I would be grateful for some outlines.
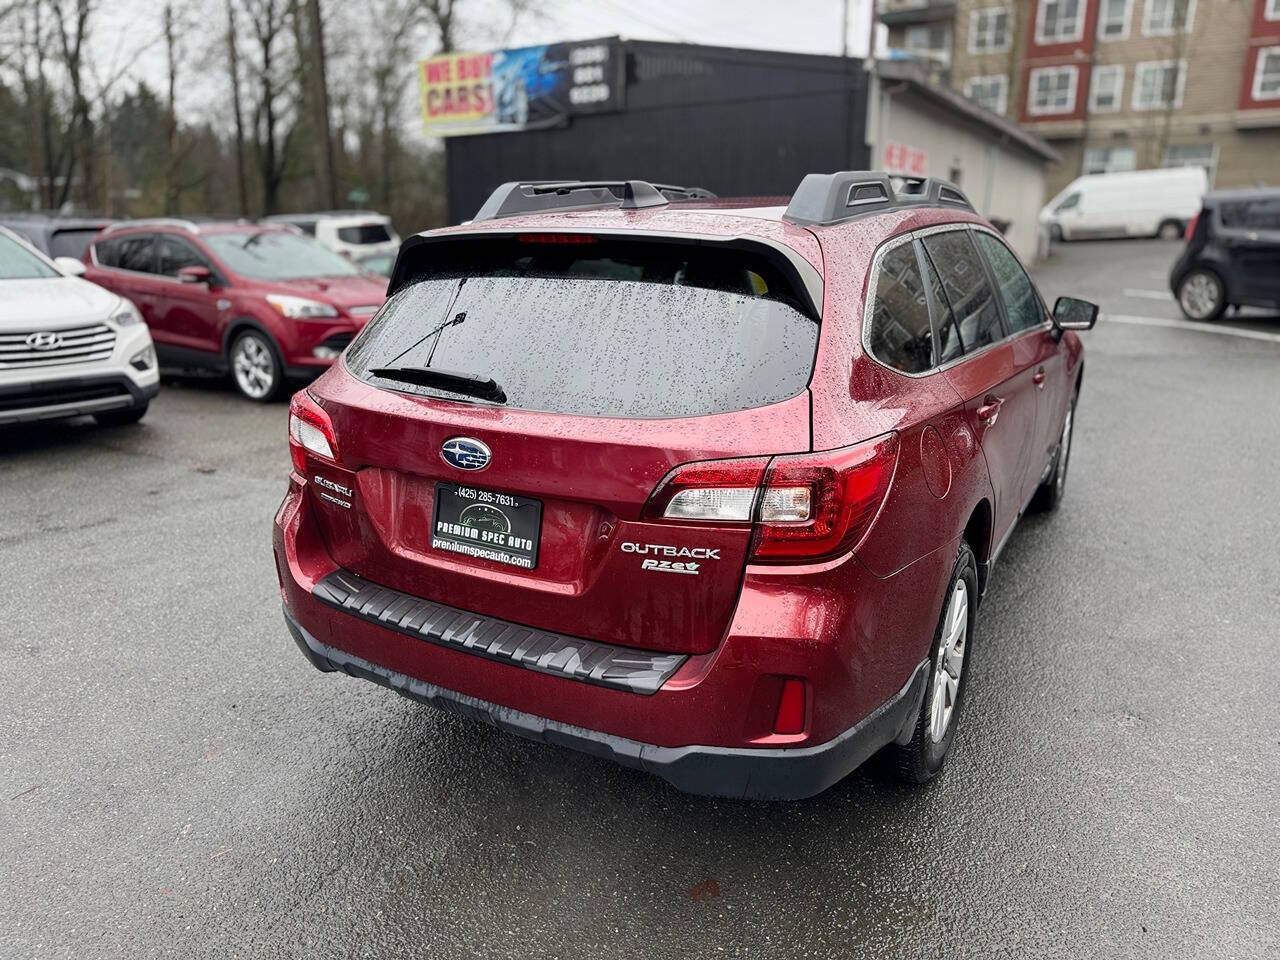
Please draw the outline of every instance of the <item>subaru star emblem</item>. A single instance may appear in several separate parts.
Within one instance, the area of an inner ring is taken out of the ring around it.
[[[491,452],[487,445],[480,441],[469,437],[455,437],[446,441],[441,448],[441,456],[449,464],[463,470],[474,471],[483,470],[490,464]]]
[[[62,336],[58,333],[49,331],[33,333],[26,337],[25,342],[31,349],[39,351],[46,351],[54,349],[62,344]]]

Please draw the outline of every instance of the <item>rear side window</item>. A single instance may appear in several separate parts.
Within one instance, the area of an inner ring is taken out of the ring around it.
[[[1232,229],[1280,231],[1280,197],[1274,198],[1227,202],[1222,204],[1220,215],[1223,226]]]
[[[1013,333],[1039,326],[1044,320],[1039,299],[1034,287],[1014,254],[999,240],[987,233],[979,231],[974,234],[976,242],[986,257],[998,284],[1009,327]]]
[[[98,242],[94,247],[98,262],[103,265],[120,269],[151,273],[155,271],[154,255],[155,251],[154,238],[150,235],[134,235],[114,238]]]
[[[353,244],[372,244],[390,241],[390,235],[385,224],[368,224],[366,225],[339,228],[337,232],[338,238],[341,242]]]
[[[819,326],[797,297],[785,269],[765,254],[700,245],[589,237],[568,243],[561,234],[446,242],[419,249],[425,268],[391,298],[345,355],[345,364],[356,375],[385,388],[467,401],[473,398],[370,373],[385,367],[436,368],[494,379],[504,390],[508,407],[572,414],[635,418],[697,416],[761,406],[797,395],[805,389],[812,373]]]
[[[868,349],[876,359],[888,366],[906,373],[923,373],[933,365],[933,346],[928,304],[914,246],[910,241],[899,245],[883,257],[876,275],[873,303],[867,340]]]
[[[961,356],[965,350],[959,334],[959,330],[949,304],[941,279],[927,255],[922,258],[925,270],[925,279],[934,305],[938,363],[944,364]]]
[[[967,352],[972,352],[997,341],[1003,337],[998,306],[984,268],[969,236],[969,230],[965,229],[945,232],[926,237],[922,243],[941,279],[947,302],[959,326],[960,338]]]

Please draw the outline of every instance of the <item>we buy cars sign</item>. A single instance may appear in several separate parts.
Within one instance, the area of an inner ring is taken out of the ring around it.
[[[425,132],[435,137],[545,128],[564,124],[571,115],[622,109],[624,84],[622,47],[616,38],[508,49],[485,53],[450,53],[430,58],[419,63],[420,93]]]
[[[926,177],[927,163],[927,151],[900,143],[889,141],[884,145],[883,168],[891,174]]]

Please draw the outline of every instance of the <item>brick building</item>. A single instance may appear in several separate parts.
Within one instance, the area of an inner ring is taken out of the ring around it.
[[[1204,166],[1216,188],[1280,183],[1280,0],[1005,0],[881,0],[879,18],[888,29],[888,45],[895,53],[922,60],[935,78],[1052,143],[1064,162],[1049,174],[1049,196],[1079,174],[1195,164]]]

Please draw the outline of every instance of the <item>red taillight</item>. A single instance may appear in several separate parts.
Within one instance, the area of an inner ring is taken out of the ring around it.
[[[336,437],[330,418],[304,389],[295,394],[291,401],[289,423],[289,446],[294,469],[305,476],[307,452],[334,462],[338,461]]]
[[[897,434],[890,433],[870,441],[838,450],[774,458],[765,481],[767,490],[809,487],[811,491],[811,506],[808,519],[798,521],[767,522],[765,516],[757,527],[752,559],[768,562],[801,562],[831,557],[855,548],[871,526],[888,491],[894,472],[898,447]]]
[[[801,734],[805,727],[805,684],[803,680],[795,678],[789,678],[784,680],[773,727],[774,734]]]
[[[893,476],[898,446],[897,435],[891,433],[854,446],[818,453],[691,463],[676,468],[658,485],[642,513],[646,521],[756,524],[751,559],[769,563],[805,562],[829,558],[855,548],[872,524],[887,493]]]
[[[597,238],[593,235],[565,233],[534,233],[530,234],[519,234],[517,238],[519,243],[536,244],[592,244],[597,242]]]
[[[1184,235],[1184,239],[1189,241],[1192,238],[1201,215],[1203,211],[1200,211],[1192,217],[1187,227]]]

